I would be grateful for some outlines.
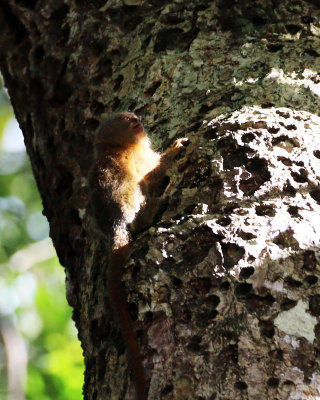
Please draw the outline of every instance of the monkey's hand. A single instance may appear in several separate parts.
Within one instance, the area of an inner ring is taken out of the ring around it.
[[[187,138],[182,138],[175,140],[175,141],[172,146],[168,149],[161,155],[160,164],[160,165],[163,164],[164,168],[168,168],[171,166],[167,163],[171,164],[174,158],[189,144],[190,140]]]
[[[175,141],[171,147],[161,155],[158,166],[151,171],[144,177],[140,183],[140,187],[143,194],[145,196],[146,202],[136,217],[136,218],[130,228],[131,232],[139,232],[149,227],[152,223],[161,203],[165,200],[161,198],[167,187],[170,181],[168,174],[168,170],[172,165],[176,156],[182,151],[189,142],[189,138],[182,138]]]
[[[155,168],[146,175],[140,183],[143,194],[146,196],[147,202],[150,198],[161,197],[169,182],[168,175],[168,171],[172,165],[176,156],[183,150],[189,142],[189,138],[180,138],[182,139],[177,139],[171,147],[163,153],[162,153],[158,164],[156,168]]]

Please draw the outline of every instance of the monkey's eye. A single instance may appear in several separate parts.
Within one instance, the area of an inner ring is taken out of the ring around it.
[[[128,117],[121,116],[120,119],[123,120],[127,121],[131,121],[131,119],[132,118]]]

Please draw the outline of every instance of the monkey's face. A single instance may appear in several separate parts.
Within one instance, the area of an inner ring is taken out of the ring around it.
[[[141,139],[147,137],[143,126],[139,119],[135,114],[127,112],[123,112],[112,116],[102,124],[97,140],[98,143],[107,143],[113,145],[118,145],[123,146],[138,143]]]
[[[122,124],[124,129],[128,130],[128,133],[135,134],[133,135],[138,135],[144,133],[144,128],[141,122],[137,116],[135,114],[131,113],[120,113],[119,116],[120,123]]]

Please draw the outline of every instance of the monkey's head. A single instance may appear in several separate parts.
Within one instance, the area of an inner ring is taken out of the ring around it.
[[[116,146],[124,146],[139,143],[139,141],[147,137],[143,126],[138,117],[134,113],[126,112],[114,114],[102,123],[96,140],[96,144],[108,144]]]

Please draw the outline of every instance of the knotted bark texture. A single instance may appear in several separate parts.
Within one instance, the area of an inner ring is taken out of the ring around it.
[[[131,299],[140,304],[140,319],[153,321],[143,334],[142,342],[151,380],[150,398],[171,398],[168,393],[174,393],[174,398],[198,399],[275,399],[318,398],[320,380],[317,359],[320,348],[318,319],[320,314],[319,270],[320,218],[320,118],[305,112],[297,112],[284,108],[246,107],[239,111],[210,121],[200,130],[208,141],[200,148],[198,141],[199,135],[192,135],[186,156],[178,161],[177,170],[183,172],[183,179],[176,174],[169,189],[168,206],[159,223],[144,234],[145,245],[134,252],[132,265],[125,278],[128,287],[132,289],[132,273],[139,265],[144,272],[137,280],[145,299]],[[159,375],[166,384],[159,387]]]

